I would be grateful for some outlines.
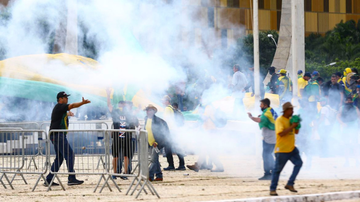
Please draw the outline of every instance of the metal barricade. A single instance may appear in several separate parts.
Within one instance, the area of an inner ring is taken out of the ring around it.
[[[49,155],[50,161],[51,164],[56,161],[60,168],[53,170],[50,169],[50,173],[54,175],[49,185],[48,192],[55,178],[57,179],[62,189],[65,190],[65,189],[57,175],[61,174],[76,175],[100,175],[100,179],[95,188],[94,193],[103,178],[105,180],[104,187],[106,184],[110,191],[111,189],[105,177],[107,174],[108,176],[109,164],[108,158],[110,149],[108,143],[109,136],[107,135],[106,130],[98,129],[100,130],[51,130],[49,133],[49,139],[52,143],[48,142],[47,147],[49,151],[52,144],[54,148],[54,155],[58,150],[58,156]],[[97,144],[98,136],[104,137],[104,146],[98,146]],[[97,167],[99,157],[104,157],[104,167]],[[61,166],[65,157],[66,165]],[[120,189],[115,182],[116,187],[120,192]]]
[[[35,122],[0,122],[0,128],[21,128],[27,130],[25,129],[30,130],[36,130],[40,129],[40,127],[39,123]]]
[[[44,180],[44,175],[47,171],[47,155],[42,155],[35,158],[28,158],[37,154],[38,145],[39,143],[38,136],[46,136],[46,132],[42,130],[26,130],[18,129],[12,130],[6,129],[0,129],[0,171],[2,174],[0,180],[5,189],[6,187],[2,179],[4,177],[8,183],[11,188],[14,189],[12,184],[16,176],[19,174],[26,185],[27,181],[25,179],[24,174],[38,174],[40,175],[33,189],[33,191],[42,177]],[[26,162],[29,160],[39,166],[27,167]],[[8,179],[7,174],[14,174],[11,180]]]
[[[105,130],[109,128],[109,126],[107,122],[103,121],[72,121],[72,119],[69,123],[69,130]],[[96,143],[98,147],[103,147],[104,149],[104,138],[103,134],[100,134],[98,135]],[[47,122],[43,122],[40,124],[40,128],[44,130],[49,131],[50,126],[50,122],[49,121]],[[98,169],[101,164],[104,169],[105,167],[105,159],[104,161],[105,156],[99,156],[98,163],[97,162],[97,167]]]
[[[135,177],[131,183],[126,193],[127,196],[130,192],[132,188],[133,188],[133,190],[130,195],[133,195],[135,191],[136,191],[138,186],[141,186],[135,198],[137,199],[141,192],[144,191],[147,195],[147,192],[145,188],[146,185],[153,196],[155,193],[157,197],[160,198],[160,197],[153,186],[149,180],[149,153],[148,138],[147,131],[142,130],[140,131],[136,131],[137,137],[138,153],[139,169],[139,173]],[[133,187],[134,185],[135,185],[134,189]]]

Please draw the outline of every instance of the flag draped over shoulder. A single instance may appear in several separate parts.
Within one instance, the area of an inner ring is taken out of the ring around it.
[[[260,118],[261,120],[259,124],[260,129],[263,129],[261,128],[265,127],[271,130],[275,130],[275,120],[276,120],[278,116],[276,112],[271,107],[267,107],[263,112]]]

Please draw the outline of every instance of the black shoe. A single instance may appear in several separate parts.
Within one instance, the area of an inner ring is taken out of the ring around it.
[[[44,182],[43,186],[44,185],[46,187],[48,187],[50,183],[51,182]],[[59,184],[54,182],[50,185],[53,186],[59,186]]]
[[[271,180],[272,179],[272,175],[264,175],[264,176],[258,179],[259,180]]]
[[[180,166],[174,170],[182,170],[180,171],[186,170],[185,166]]]
[[[163,169],[163,170],[168,171],[175,170],[175,167],[171,166],[168,167]]]
[[[70,186],[75,185],[79,185],[84,183],[84,181],[75,179],[73,180],[68,181],[67,185],[68,184]]]

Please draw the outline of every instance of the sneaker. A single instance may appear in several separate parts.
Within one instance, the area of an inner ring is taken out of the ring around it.
[[[264,176],[258,179],[259,180],[271,180],[272,179],[272,175],[264,175]]]
[[[193,164],[195,165],[187,165],[187,166],[189,169],[194,171],[197,172],[199,171],[199,166],[198,168],[197,164]]]
[[[68,181],[67,185],[68,184],[70,186],[75,185],[79,185],[84,183],[84,181],[75,179],[74,180]]]
[[[294,187],[290,185],[287,185],[283,188],[287,189],[292,192],[298,192],[298,191],[294,189]]]
[[[123,180],[127,180],[129,179],[125,176],[121,176],[119,177]]]
[[[278,196],[277,192],[275,191],[270,191],[270,196]]]
[[[155,180],[154,178],[154,181],[163,181],[163,178],[158,178],[158,176]]]
[[[169,167],[162,169],[166,171],[175,170],[175,167],[171,166],[167,166]]]
[[[43,186],[44,185],[46,187],[48,187],[50,183],[51,182],[44,182]],[[59,184],[54,182],[50,185],[53,186],[59,186]]]
[[[116,178],[117,180],[117,177],[112,175],[111,178],[115,180]]]
[[[186,170],[185,166],[180,166],[174,170],[182,170],[180,171]]]
[[[154,180],[149,177],[148,181],[149,180],[151,182]]]

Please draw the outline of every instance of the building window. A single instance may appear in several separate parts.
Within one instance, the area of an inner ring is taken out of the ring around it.
[[[346,13],[352,13],[352,0],[346,0]]]
[[[258,3],[258,9],[264,9],[265,5],[264,0],[259,0]]]
[[[227,7],[234,7],[239,8],[239,0],[227,0]]]
[[[324,0],[324,12],[329,12],[329,0]]]
[[[311,11],[312,5],[312,0],[306,0],[304,1],[305,5],[305,11],[307,11],[311,12],[312,10]]]
[[[277,10],[281,10],[282,8],[282,0],[277,0],[276,2]]]

